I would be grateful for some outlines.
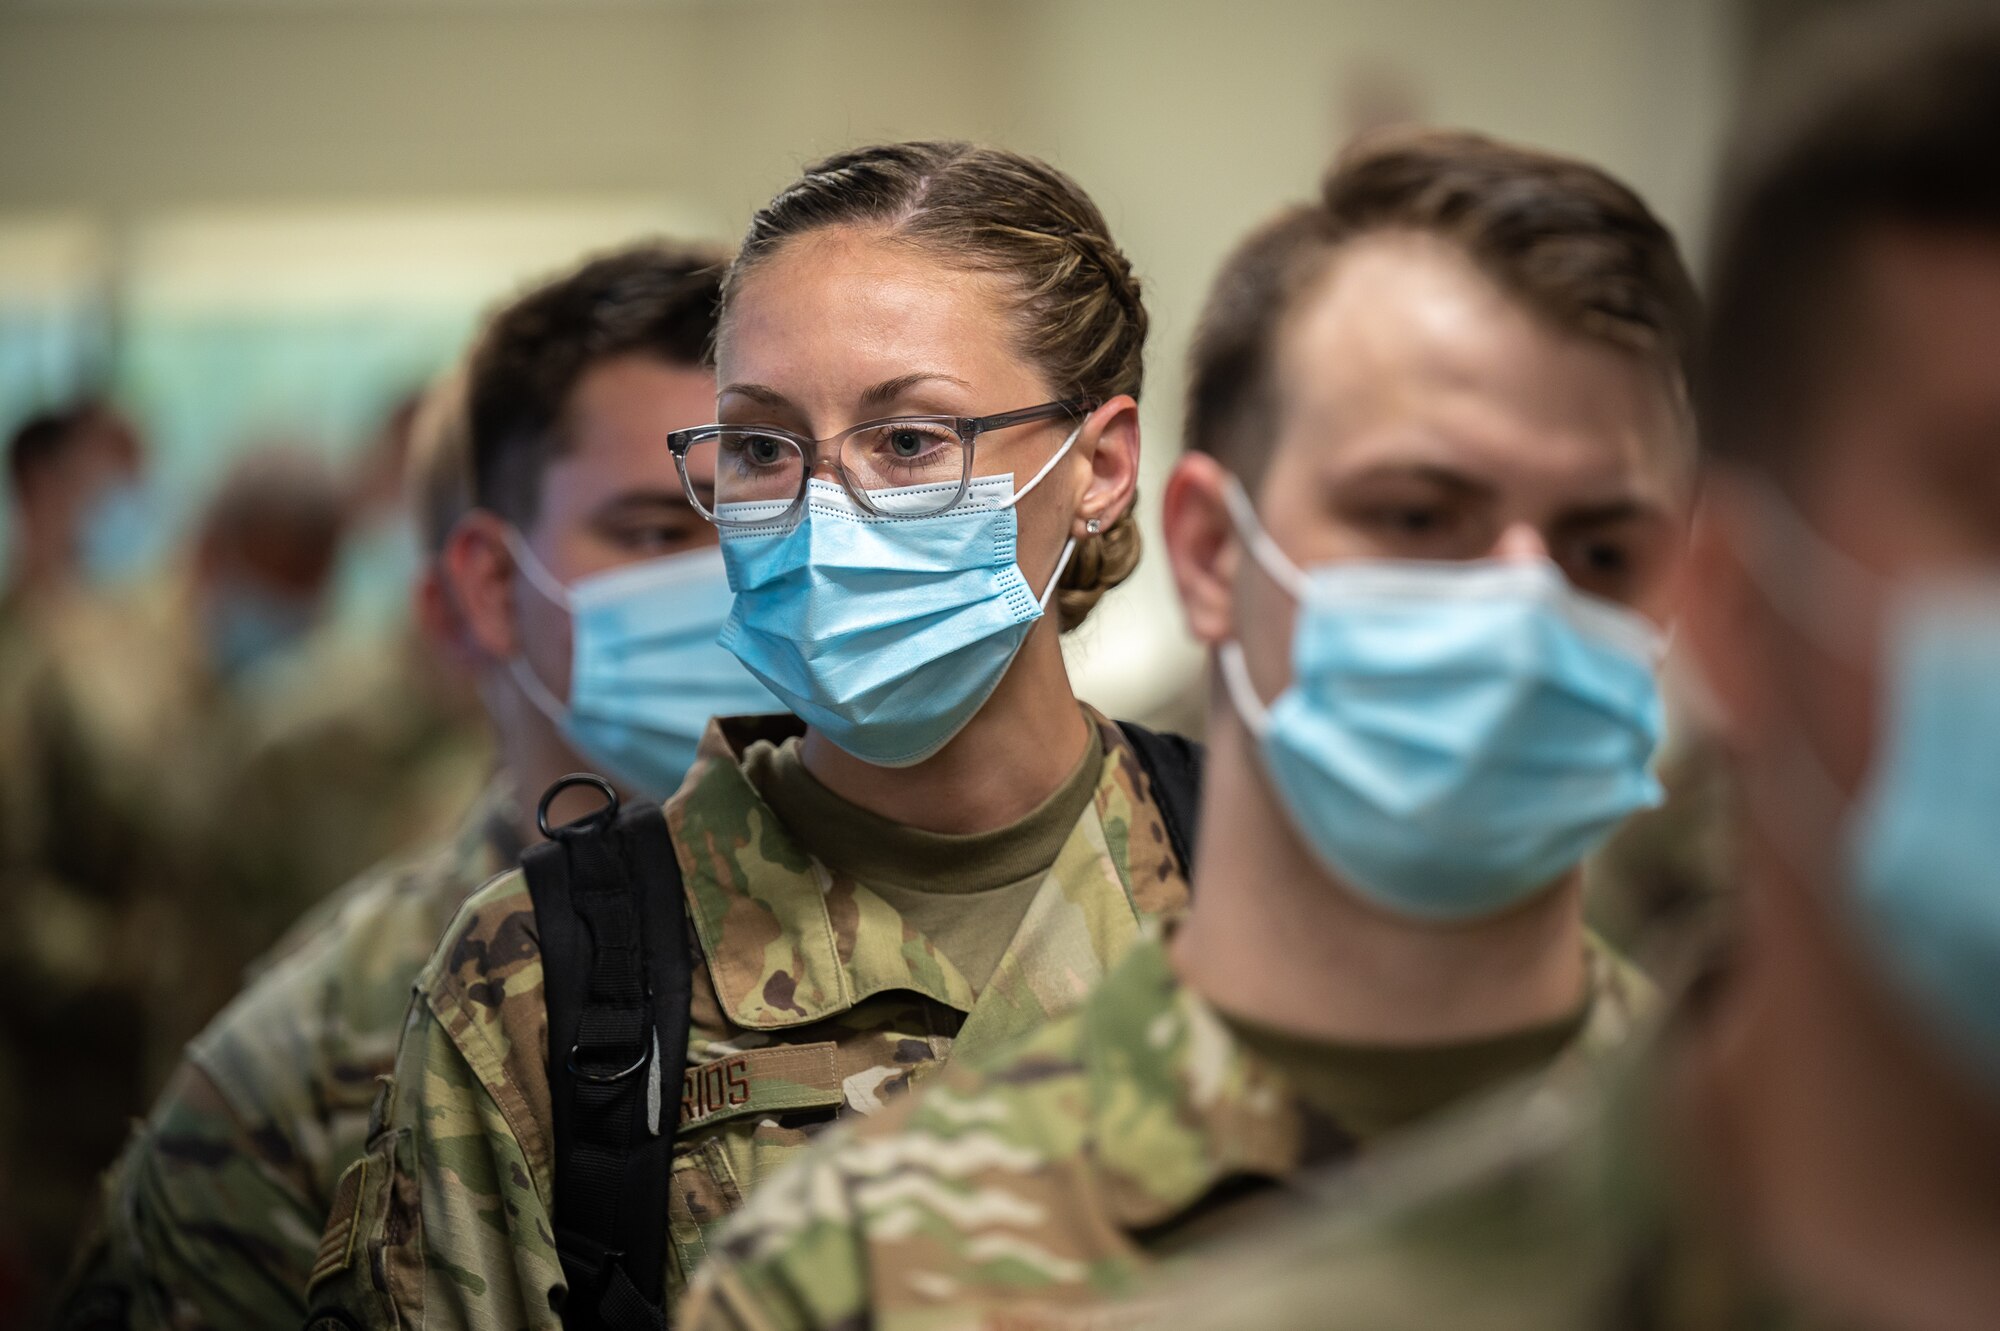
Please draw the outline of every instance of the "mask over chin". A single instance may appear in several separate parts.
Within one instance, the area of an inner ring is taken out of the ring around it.
[[[1239,643],[1224,644],[1219,663],[1231,701],[1254,737],[1272,786],[1295,828],[1325,867],[1373,904],[1405,917],[1456,922],[1496,915],[1546,888],[1575,866],[1632,812],[1657,804],[1663,795],[1649,767],[1665,723],[1655,675],[1664,647],[1654,626],[1626,609],[1577,593],[1549,561],[1351,561],[1297,569],[1262,529],[1247,496],[1233,480],[1228,501],[1238,534],[1266,573],[1298,600],[1290,685],[1268,706],[1254,690]]]

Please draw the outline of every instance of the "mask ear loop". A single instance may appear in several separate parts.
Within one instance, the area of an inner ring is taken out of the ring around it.
[[[570,602],[568,590],[533,553],[520,533],[510,526],[505,529],[505,542],[517,565],[538,593],[555,605],[569,612]],[[568,710],[535,672],[524,655],[517,654],[508,663],[509,674],[531,704],[559,729],[567,724]]]
[[[1238,478],[1232,475],[1227,480],[1224,490],[1225,504],[1238,537],[1265,573],[1298,602],[1308,599],[1310,581],[1306,574],[1288,557],[1262,527],[1247,493]]]
[[[998,508],[1013,507],[1034,490],[1062,459],[1068,454],[1086,422],[1079,422],[1067,437],[1062,445],[1031,478],[1027,484],[1015,492],[1009,500],[993,507]]]
[[[1309,579],[1264,531],[1242,482],[1231,474],[1225,483],[1224,498],[1229,517],[1239,539],[1268,577],[1300,603],[1308,597]],[[1251,680],[1240,641],[1232,638],[1217,649],[1217,660],[1230,701],[1253,736],[1261,740],[1270,729],[1270,709],[1259,696]]]
[[[1812,581],[1839,584],[1878,602],[1888,599],[1888,581],[1827,541],[1771,482],[1752,475],[1738,483],[1754,509],[1747,569],[1779,615],[1831,655],[1850,664],[1867,661],[1879,646],[1855,617],[1844,614],[1807,588],[1804,569]],[[1780,860],[1808,882],[1845,873],[1845,846],[1830,854],[1825,829],[1844,825],[1867,799],[1866,786],[1851,798],[1842,792],[1822,757],[1794,724],[1786,726],[1787,736],[1775,758],[1782,770],[1767,782],[1769,799],[1751,802],[1751,816]]]
[[[1768,480],[1749,476],[1739,484],[1755,508],[1749,566],[1757,583],[1783,617],[1830,653],[1853,665],[1871,660],[1878,644],[1861,622],[1812,594],[1799,575],[1801,562],[1812,571],[1814,581],[1839,584],[1879,604],[1887,599],[1887,580],[1827,541]],[[1794,556],[1803,551],[1803,562]]]
[[[1218,663],[1230,701],[1252,736],[1261,741],[1270,729],[1270,709],[1257,694],[1249,675],[1240,642],[1232,640],[1221,645],[1217,652]]]

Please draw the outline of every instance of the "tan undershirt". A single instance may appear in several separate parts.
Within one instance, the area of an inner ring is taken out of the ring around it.
[[[1277,1066],[1304,1101],[1328,1114],[1359,1141],[1369,1140],[1513,1078],[1547,1066],[1579,1032],[1588,1013],[1588,1002],[1575,1012],[1556,1021],[1509,1034],[1466,1042],[1408,1047],[1331,1043],[1276,1031],[1224,1013],[1223,1018],[1237,1037],[1259,1057]]]
[[[783,823],[825,865],[870,887],[946,955],[976,992],[983,991],[1021,923],[1042,881],[1092,800],[1101,777],[1104,753],[1094,740],[1059,788],[1020,821],[994,831],[965,835],[933,833],[905,826],[854,805],[825,787],[804,767],[800,738],[777,744],[759,740],[743,754],[742,772]]]

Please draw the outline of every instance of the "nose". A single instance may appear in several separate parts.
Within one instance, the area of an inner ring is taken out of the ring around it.
[[[1551,559],[1549,548],[1540,531],[1532,523],[1516,522],[1504,528],[1494,546],[1490,557],[1501,561],[1520,562]]]

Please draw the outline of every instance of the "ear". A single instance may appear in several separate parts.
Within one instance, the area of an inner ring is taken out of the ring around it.
[[[1119,394],[1105,402],[1089,415],[1078,436],[1078,451],[1090,461],[1090,480],[1075,515],[1073,536],[1080,541],[1088,534],[1088,523],[1095,518],[1099,531],[1107,530],[1131,507],[1136,493],[1140,456],[1140,429],[1137,402],[1132,396]]]
[[[1765,682],[1773,677],[1765,668],[1764,602],[1744,560],[1746,530],[1742,524],[1756,519],[1723,480],[1705,486],[1690,529],[1682,570],[1678,625],[1714,714],[1711,719],[1726,747],[1738,753],[1759,747],[1775,703]]]
[[[1204,647],[1213,647],[1234,636],[1233,597],[1240,551],[1224,496],[1230,475],[1211,455],[1191,452],[1181,458],[1170,475],[1164,497],[1162,520],[1165,548],[1190,632]]]
[[[515,562],[506,541],[507,523],[489,510],[477,509],[464,515],[449,534],[438,565],[444,596],[455,605],[472,647],[495,661],[509,660],[519,653],[519,630],[514,601]]]
[[[411,588],[411,614],[421,638],[429,650],[455,670],[474,672],[484,663],[482,654],[473,643],[468,625],[455,597],[446,584],[442,554],[419,572]]]

